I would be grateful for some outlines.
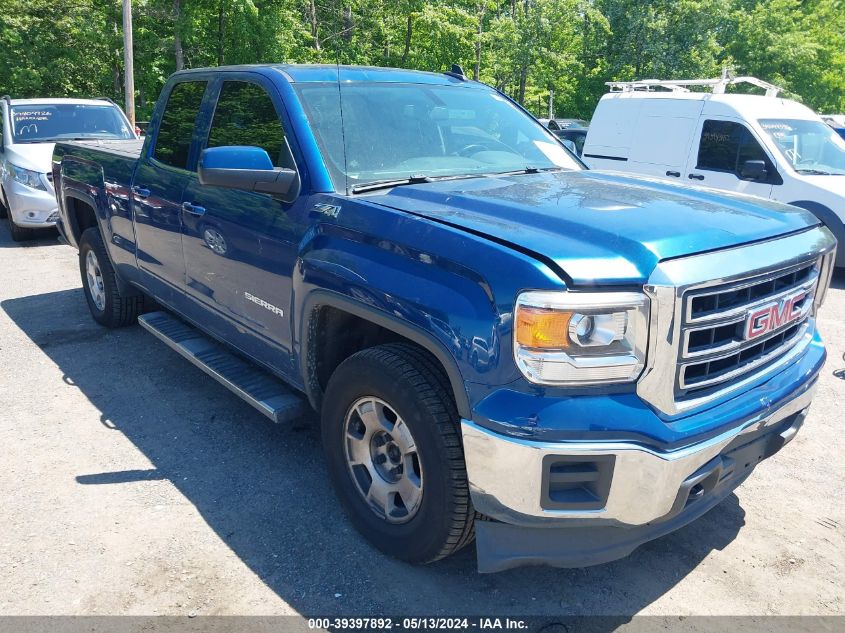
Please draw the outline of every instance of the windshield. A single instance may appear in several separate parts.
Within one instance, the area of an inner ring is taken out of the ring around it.
[[[117,107],[112,105],[50,104],[15,105],[11,109],[13,139],[15,143],[37,143],[71,139],[131,139],[135,136]]]
[[[490,90],[470,87],[390,83],[344,83],[339,90],[337,83],[301,84],[297,89],[337,189],[369,183],[424,176],[431,178],[499,173],[529,169],[582,169],[577,162],[546,129],[503,97]]]
[[[845,175],[845,141],[828,126],[821,121],[776,119],[765,119],[759,121],[762,128],[772,139],[780,152],[797,172],[812,175]]]

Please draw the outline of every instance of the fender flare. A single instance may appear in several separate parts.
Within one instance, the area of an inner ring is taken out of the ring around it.
[[[93,196],[75,189],[62,189],[63,199],[62,204],[66,211],[67,212],[67,201],[70,199],[74,199],[84,203],[91,207],[94,213],[95,219],[99,227],[100,219],[97,210],[97,205],[96,200]],[[74,236],[77,242],[81,234],[80,227],[76,226],[75,217],[71,229],[79,232],[79,234]],[[71,219],[70,213],[67,214],[69,219]]]
[[[428,332],[420,327],[338,293],[318,289],[310,292],[303,302],[300,315],[299,338],[301,344],[299,358],[300,370],[304,380],[306,392],[311,403],[318,411],[319,395],[308,379],[309,373],[308,362],[311,342],[310,327],[312,316],[316,308],[324,306],[335,308],[371,322],[408,339],[425,349],[434,356],[444,369],[451,385],[459,415],[463,418],[471,418],[471,410],[465,384],[456,362],[445,346]]]
[[[799,200],[789,204],[803,209],[811,213],[822,222],[822,224],[832,232],[838,243],[838,247],[836,259],[836,265],[841,266],[845,265],[845,221],[836,214],[832,209],[818,202],[807,200]]]
[[[94,213],[95,221],[98,230],[106,246],[105,251],[114,271],[116,282],[120,293],[127,296],[137,296],[141,294],[138,288],[123,279],[114,265],[111,254],[108,247],[107,233],[104,226],[104,221],[98,209],[96,198],[87,193],[71,188],[67,189],[63,188],[62,192],[63,196],[63,204],[67,217],[71,220],[71,216],[67,209],[67,199],[74,199],[90,206]],[[81,237],[82,231],[75,224],[75,220],[72,229],[78,231],[78,236],[73,236],[77,243],[77,249],[80,247],[78,242]]]

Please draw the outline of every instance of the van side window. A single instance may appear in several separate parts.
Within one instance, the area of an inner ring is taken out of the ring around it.
[[[706,120],[703,125],[697,160],[697,168],[701,169],[728,172],[738,174],[741,167],[746,160],[761,160],[765,161],[769,169],[774,170],[764,150],[746,127],[738,123],[726,121]]]
[[[734,172],[742,133],[745,127],[734,122],[706,120],[703,125],[698,154],[697,168]]]
[[[189,153],[194,131],[195,123],[206,88],[206,81],[187,81],[177,83],[170,92],[161,121],[156,139],[153,157],[162,163],[183,169],[187,168]]]
[[[276,167],[294,168],[285,141],[285,134],[280,118],[270,97],[264,89],[256,84],[240,81],[225,81],[222,85],[209,134],[207,147],[232,146],[253,146],[265,149]]]

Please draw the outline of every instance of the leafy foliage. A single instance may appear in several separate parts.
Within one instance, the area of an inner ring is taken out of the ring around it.
[[[826,111],[845,111],[845,4],[840,0],[432,0],[135,0],[133,10],[137,101],[140,119],[149,114],[165,78],[177,68],[264,62],[338,62],[442,71],[459,62],[468,73],[509,93],[537,114],[547,114],[549,90],[553,88],[555,115],[589,117],[607,81],[640,78],[696,78],[717,76],[724,67],[777,83],[814,108]],[[121,0],[0,0],[0,91],[18,96],[108,96],[122,101]]]

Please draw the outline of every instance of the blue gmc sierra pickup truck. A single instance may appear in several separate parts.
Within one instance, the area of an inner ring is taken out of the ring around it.
[[[584,566],[624,557],[639,545],[691,522],[727,496],[759,464],[794,437],[806,415],[825,353],[814,321],[831,276],[836,242],[811,214],[778,203],[587,170],[551,133],[506,96],[455,71],[443,74],[360,67],[263,65],[181,71],[169,78],[143,141],[58,142],[53,165],[62,237],[78,250],[82,283],[93,318],[108,328],[138,323],[278,423],[297,418],[311,408],[319,412],[327,465],[339,498],[353,524],[380,550],[409,562],[433,562],[476,540],[479,570],[489,572],[525,564]]]

